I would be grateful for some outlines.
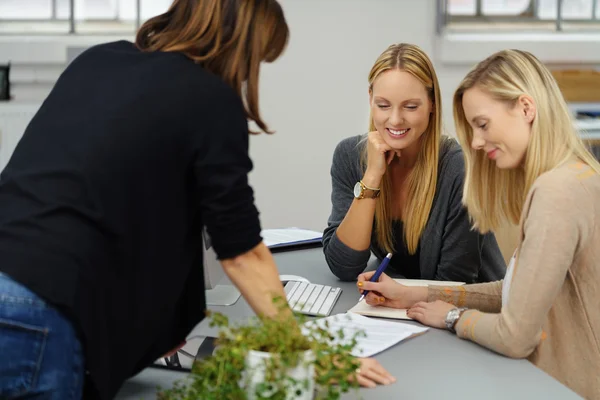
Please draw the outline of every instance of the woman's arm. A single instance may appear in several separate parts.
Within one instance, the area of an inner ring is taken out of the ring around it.
[[[269,249],[262,243],[248,252],[232,258],[222,260],[221,263],[225,272],[234,285],[238,288],[243,296],[256,314],[271,317],[275,316],[282,311],[284,315],[292,315],[287,306],[286,295],[283,288],[275,262]],[[274,298],[280,298],[281,302],[274,303]]]
[[[428,286],[427,301],[432,302],[439,300],[452,304],[458,307],[465,307],[491,313],[496,313],[500,312],[502,304],[502,281],[467,285],[461,286]]]
[[[360,153],[359,141],[361,137],[353,137],[344,140],[338,144],[334,152],[331,169],[332,189],[331,199],[332,209],[323,237],[323,249],[327,263],[334,275],[343,280],[355,280],[360,273],[365,269],[370,256],[369,250],[376,200],[368,199],[355,200],[353,192],[354,185],[360,178],[357,172]]]
[[[359,275],[357,284],[359,291],[368,290],[369,292],[365,301],[372,306],[383,306],[392,308],[407,309],[413,307],[416,303],[434,302],[438,300],[461,307],[475,308],[482,311],[499,312],[501,308],[501,302],[502,282],[456,286],[437,286],[431,285],[427,287],[407,286],[397,283],[383,272],[377,282],[369,282],[375,271],[370,271]]]
[[[333,273],[343,280],[354,280],[365,268],[370,255],[370,246],[377,199],[368,198],[354,199],[353,188],[360,179],[369,188],[379,189],[388,165],[399,152],[388,146],[377,131],[369,132],[365,141],[360,144],[360,137],[349,138],[341,142],[336,148],[331,169],[332,183],[332,212],[329,220],[328,227],[325,231],[323,241],[326,259]],[[360,168],[361,150],[367,145],[367,168],[363,175]]]
[[[499,353],[520,359],[529,356],[539,343],[542,337],[542,329],[548,314],[563,285],[581,243],[585,243],[594,220],[580,210],[592,209],[593,205],[589,195],[578,180],[573,179],[569,181],[549,174],[532,192],[530,204],[525,211],[526,219],[523,226],[524,238],[514,268],[513,277],[506,305],[499,314],[489,314],[473,310],[465,312],[457,323],[456,330],[460,337],[472,340]]]
[[[205,225],[213,247],[227,275],[258,315],[274,316],[278,305],[273,303],[274,297],[282,297],[280,304],[284,314],[291,315],[276,265],[270,252],[262,242],[259,215],[254,203],[254,193],[248,182],[248,176],[253,166],[248,154],[249,138],[248,127],[242,103],[235,93],[223,90],[219,92],[206,104],[206,117],[202,126],[203,132],[193,134],[196,148],[195,152],[194,171],[196,181],[201,221]],[[207,116],[221,115],[224,110],[228,110],[229,117],[226,129],[222,127],[222,121]],[[191,129],[198,129],[195,122]]]

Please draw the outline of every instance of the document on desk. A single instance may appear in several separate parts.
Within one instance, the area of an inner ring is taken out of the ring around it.
[[[266,246],[272,248],[305,244],[314,243],[320,243],[322,238],[322,233],[314,231],[297,228],[283,228],[281,229],[265,229],[261,231],[261,235]]]
[[[398,322],[386,321],[368,318],[357,314],[349,313],[344,314],[339,314],[316,320],[310,321],[304,324],[316,324],[336,337],[335,341],[339,343],[338,333],[341,329],[344,334],[344,341],[349,342],[359,331],[365,334],[357,336],[357,344],[351,355],[358,357],[369,357],[379,353],[408,338],[419,335],[427,331],[430,328],[415,326]]]
[[[410,320],[412,319],[406,315],[406,309],[399,309],[380,306],[373,306],[369,305],[363,300],[350,309],[348,312],[367,316],[392,319]],[[407,286],[426,286],[430,285],[443,286],[457,286],[464,285],[464,282],[442,281],[425,280],[403,279],[393,279],[397,282]]]

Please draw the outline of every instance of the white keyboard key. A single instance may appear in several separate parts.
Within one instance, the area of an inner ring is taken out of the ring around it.
[[[340,288],[332,288],[329,293],[319,312],[320,315],[328,315],[330,311],[335,303],[339,295]]]
[[[329,286],[296,281],[288,281],[284,287],[289,306],[297,313],[313,316],[327,316],[329,315],[341,292],[341,288],[336,288]]]
[[[314,304],[308,312],[308,314],[313,315],[318,315],[318,313],[327,297],[330,291],[331,287],[329,286],[324,286],[322,290],[319,294],[318,297],[314,303]]]
[[[287,300],[289,301],[295,291],[299,285],[300,282],[295,281],[291,281],[287,283],[284,288],[286,295]]]
[[[301,311],[305,313],[310,311],[322,291],[324,287],[323,285],[317,285],[319,284],[315,285],[313,290],[310,296],[306,302],[305,303]]]
[[[315,287],[315,285],[307,285],[307,287],[304,291],[302,295],[294,307],[297,311],[301,311],[304,306],[309,299],[309,298],[313,291]]]
[[[307,287],[308,287],[308,283],[300,282],[292,296],[289,301],[289,303],[290,307],[294,308],[295,305],[298,301]]]

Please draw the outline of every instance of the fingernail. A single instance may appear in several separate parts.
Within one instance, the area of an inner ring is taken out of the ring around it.
[[[363,282],[358,282],[357,286],[358,284],[358,287],[362,287],[363,286]]]

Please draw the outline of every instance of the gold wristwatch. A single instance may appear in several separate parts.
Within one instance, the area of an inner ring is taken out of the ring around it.
[[[356,199],[371,198],[378,198],[380,194],[380,189],[378,188],[370,188],[365,185],[362,181],[360,181],[355,184],[354,189],[354,196]]]

